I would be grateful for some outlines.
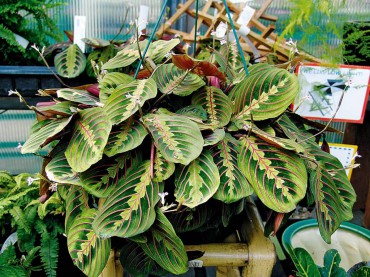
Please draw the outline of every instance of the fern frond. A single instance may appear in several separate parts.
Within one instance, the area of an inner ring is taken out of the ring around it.
[[[54,277],[56,276],[56,272],[58,259],[58,255],[59,245],[58,240],[56,236],[52,236],[49,232],[44,232],[41,236],[41,244],[40,255],[43,267],[45,272],[48,277]]]
[[[0,267],[0,276],[13,277],[27,277],[27,273],[26,273],[25,269],[19,266],[14,266],[6,265]]]
[[[9,264],[14,260],[16,259],[16,254],[14,245],[9,245],[0,255],[0,267],[4,265],[8,265]]]
[[[21,209],[19,206],[14,206],[9,212],[13,217],[14,221],[11,223],[13,223],[19,226],[19,228],[20,228],[24,229],[26,233],[30,233],[31,232],[31,228],[28,221],[27,220],[25,214]]]
[[[41,246],[38,246],[34,248],[29,251],[28,254],[22,264],[25,268],[30,267],[32,263],[37,256],[38,252],[41,248]]]

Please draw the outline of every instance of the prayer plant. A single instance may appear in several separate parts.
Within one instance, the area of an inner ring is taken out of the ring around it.
[[[272,65],[267,63],[249,64],[247,71],[234,43],[222,44],[209,55],[201,53],[205,60],[195,59],[186,54],[176,54],[170,51],[181,41],[173,39],[168,41],[157,41],[151,44],[143,58],[142,53],[148,42],[134,42],[121,48],[114,58],[95,68],[98,72],[98,84],[79,87],[40,91],[41,95],[53,98],[47,106],[31,107],[37,113],[37,120],[31,128],[31,135],[22,148],[22,153],[38,153],[41,149],[50,151],[44,159],[41,184],[41,198],[46,199],[50,191],[48,186],[58,184],[58,192],[65,203],[65,228],[70,254],[75,264],[88,276],[97,276],[106,265],[111,247],[117,247],[110,241],[117,236],[122,243],[121,260],[126,270],[135,276],[168,273],[180,274],[187,271],[188,259],[181,236],[184,232],[198,230],[206,231],[212,222],[227,225],[228,217],[245,198],[254,194],[280,219],[294,210],[298,203],[303,200],[315,205],[322,238],[327,242],[342,221],[351,219],[355,194],[340,161],[319,147],[317,142],[323,130],[336,131],[302,118],[288,109],[300,90],[297,77],[281,65]],[[133,74],[141,59],[144,66],[138,74]]]

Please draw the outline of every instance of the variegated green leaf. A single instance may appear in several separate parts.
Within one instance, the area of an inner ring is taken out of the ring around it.
[[[114,45],[113,44],[109,44],[105,47],[96,49],[89,54],[87,58],[86,71],[89,77],[96,77],[95,70],[94,72],[92,61],[94,61],[99,67],[101,64],[105,64],[109,60],[114,57],[117,51]]]
[[[160,91],[164,94],[168,94],[172,93],[176,95],[182,96],[186,96],[191,94],[196,90],[205,85],[205,82],[198,76],[187,71],[178,68],[172,64],[165,64],[158,67],[153,74],[153,78],[156,82]]]
[[[143,122],[151,133],[157,147],[165,159],[171,162],[180,163],[186,165],[199,156],[203,148],[203,138],[197,124],[186,118],[178,115],[156,114],[149,114],[143,117]]]
[[[173,39],[169,40],[159,40],[152,43],[151,43],[147,52],[146,57],[149,57],[154,63],[158,63],[162,61],[165,56],[177,45],[180,43],[180,39]]]
[[[56,117],[58,116],[67,117],[71,115],[76,112],[76,108],[74,107],[74,103],[73,103],[69,101],[65,101],[54,104],[55,105],[37,107],[37,111],[49,117],[51,116]]]
[[[131,276],[140,277],[145,277],[149,275],[161,276],[165,276],[168,272],[158,265],[151,257],[147,255],[141,247],[136,243],[127,239],[124,244],[120,253],[120,260],[123,267]]]
[[[323,162],[319,161],[316,169],[311,172],[310,177],[310,187],[315,199],[316,205],[316,212],[320,233],[322,237],[326,243],[331,243],[331,236],[339,227],[342,220],[340,200],[338,192],[335,184],[332,179],[330,174],[323,168]]]
[[[99,99],[87,91],[69,88],[65,88],[57,90],[57,97],[62,98],[70,101],[79,103],[93,106],[97,106],[99,102]]]
[[[255,125],[252,125],[252,130],[251,130],[256,136],[270,144],[273,145],[278,148],[283,148],[283,149],[295,151],[297,153],[303,153],[305,150],[304,146],[303,146],[295,141],[295,140],[277,137],[273,134],[271,133],[275,131],[271,128],[268,130],[262,130]]]
[[[220,185],[217,191],[213,197],[217,199],[226,203],[230,203],[235,202],[252,194],[253,193],[253,189],[246,178],[242,173],[238,165],[238,158],[240,146],[238,141],[231,136],[230,134],[226,134],[225,138],[218,143],[213,149],[213,157],[216,164],[218,168],[220,175]]]
[[[123,67],[127,67],[140,58],[139,50],[135,49],[131,49],[127,47],[121,50],[112,58],[102,66],[102,69],[106,70],[110,69],[114,69]]]
[[[183,115],[194,121],[198,122],[202,122],[207,120],[207,111],[200,105],[188,105],[190,106],[186,106],[176,111],[176,115],[177,114]]]
[[[325,152],[320,149],[315,147],[316,148],[310,148],[309,154],[314,156],[317,161],[323,161],[323,168],[331,177],[331,179],[334,183],[339,194],[340,199],[341,213],[342,221],[347,221],[351,220],[353,215],[352,212],[353,206],[356,200],[356,195],[354,189],[349,180],[345,170],[340,162],[337,158],[330,154]]]
[[[106,103],[106,102],[108,98],[114,91],[119,85],[126,85],[133,81],[135,79],[129,75],[123,73],[117,72],[110,72],[105,75],[99,83],[99,90],[100,88],[99,98],[101,103]]]
[[[66,194],[65,203],[66,216],[65,217],[65,233],[68,234],[72,224],[76,217],[78,216],[84,211],[88,209],[88,196],[87,194],[81,186],[77,186],[71,185],[67,190]],[[59,192],[59,188],[58,186],[58,190]],[[67,189],[63,189],[61,190],[65,190]]]
[[[173,274],[179,275],[187,271],[188,260],[186,252],[183,244],[180,238],[176,234],[171,224],[158,207],[156,210],[156,220],[151,228],[144,234],[147,239],[147,243],[139,243],[139,244],[147,255],[157,262],[161,267]]]
[[[154,207],[159,199],[159,185],[151,179],[151,170],[150,161],[145,161],[131,168],[126,172],[126,176],[118,181],[118,185],[106,199],[101,209],[97,215],[93,223],[94,230],[100,237],[105,238],[113,236],[124,237],[131,237],[146,231],[153,223],[155,219],[155,212]]]
[[[204,146],[214,145],[218,143],[219,142],[224,139],[225,135],[225,133],[224,129],[216,129],[215,131],[208,135],[204,137]]]
[[[175,190],[174,194],[178,203],[188,207],[193,208],[205,202],[215,194],[220,184],[220,176],[216,165],[209,151],[205,149],[199,157],[186,166],[184,166],[176,177],[175,184]]]
[[[78,46],[77,44],[72,44],[62,52],[56,55],[54,59],[55,68],[58,74],[63,77],[68,78],[72,78],[76,77],[81,74],[84,70],[86,65],[86,58],[84,54]]]
[[[232,104],[228,97],[225,95],[221,89],[211,86],[202,91],[195,94],[192,99],[192,104],[201,105],[207,112],[210,123],[216,127],[222,127],[228,124],[230,120],[232,113]]]
[[[73,170],[68,163],[67,159],[66,159],[64,151],[60,151],[54,155],[53,156],[52,160],[46,165],[45,170],[46,175],[50,181],[56,182],[57,183],[66,184],[81,185],[81,182],[78,173]]]
[[[98,38],[83,38],[82,41],[86,44],[95,48],[102,48],[111,45],[109,41]]]
[[[310,188],[316,203],[316,213],[319,225],[320,232],[324,240],[329,244],[331,240],[331,236],[339,227],[342,221],[347,221],[352,219],[352,210],[356,197],[354,190],[348,179],[344,169],[338,159],[316,147],[310,147],[309,152],[310,156],[315,158],[317,162],[313,164],[307,163],[310,174]]]
[[[249,137],[245,136],[240,139],[241,149],[238,159],[239,166],[242,172],[247,178],[257,195],[264,204],[275,211],[282,213],[286,213],[294,209],[299,201],[305,196],[307,184],[307,173],[303,161],[299,156],[292,152],[274,147],[264,141],[252,136]]]
[[[209,219],[212,215],[212,210],[206,205],[208,204],[204,204],[196,207],[192,209],[186,209],[180,212],[168,213],[167,216],[173,227],[178,234],[195,230],[201,227],[206,224]]]
[[[105,148],[104,152],[107,156],[111,157],[119,153],[127,152],[139,146],[147,135],[147,131],[141,122],[135,120],[133,116],[132,116],[124,122],[118,125],[117,128],[113,128],[112,132],[110,133],[107,144]]]
[[[122,85],[117,87],[114,91],[109,97],[104,107],[104,109],[108,115],[111,120],[113,124],[118,124],[122,122],[128,118],[132,115],[137,111],[139,107],[142,107],[147,100],[155,97],[157,93],[157,85],[153,79],[146,79],[142,80],[135,80],[127,85]]]
[[[98,211],[94,209],[89,209],[80,214],[73,222],[67,236],[67,240],[68,250],[75,265],[86,275],[90,277],[96,277],[100,275],[107,263],[110,254],[111,246],[110,239],[101,239],[95,234],[92,228],[92,223]]]
[[[93,164],[99,161],[102,157],[103,153],[112,126],[109,119],[102,108],[97,107],[83,110],[78,113],[78,117],[74,124],[74,128],[72,136],[65,153],[68,162],[74,171],[78,172],[82,172],[88,169]]]
[[[236,42],[228,42],[230,43],[224,44],[220,47],[219,51],[214,51],[215,58],[220,67],[232,82],[234,84],[238,83],[246,77],[246,75],[243,64],[242,60],[237,47]],[[237,78],[240,72],[244,73],[244,78]],[[250,58],[246,53],[245,58],[248,64]]]
[[[229,96],[233,104],[235,116],[233,120],[240,129],[246,122],[250,121],[252,116],[254,121],[258,121],[276,117],[283,113],[294,100],[299,90],[298,78],[284,69],[277,68],[264,63],[261,63],[250,66],[249,76],[234,87]]]
[[[153,180],[159,182],[161,182],[169,178],[174,173],[175,169],[175,164],[172,162],[168,161],[161,155],[160,151],[157,150],[155,155],[154,164],[154,175]]]
[[[292,140],[296,141],[301,145],[310,145],[310,147],[318,147],[317,143],[315,141],[315,137],[305,129],[305,127],[301,122],[293,121],[294,119],[289,117],[286,113],[279,118],[278,122],[279,126],[283,131],[286,136]]]
[[[66,118],[47,120],[37,123],[33,126],[31,130],[31,134],[21,149],[21,154],[31,153],[35,153],[41,146],[41,148],[52,141],[54,137],[64,129],[68,124],[71,121],[72,117],[68,117],[70,118]]]
[[[111,193],[117,186],[120,179],[124,175],[123,171],[128,155],[122,155],[112,159],[103,159],[89,168],[88,170],[80,174],[80,178],[82,187],[89,193],[95,196],[100,198],[104,198],[108,197]]]

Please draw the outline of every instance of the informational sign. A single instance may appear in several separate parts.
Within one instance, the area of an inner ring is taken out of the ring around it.
[[[370,67],[360,66],[341,65],[338,67],[327,67],[314,64],[305,64],[298,67],[297,71],[300,87],[300,93],[295,102],[296,113],[302,116],[310,119],[329,120],[335,115],[333,121],[359,123],[363,123],[368,97],[370,90],[369,82],[370,76]]]
[[[358,146],[356,145],[343,144],[329,143],[330,153],[332,155],[336,157],[341,163],[346,170],[347,175],[350,180],[352,172],[352,167],[355,163],[356,162],[355,157],[357,153]],[[360,163],[362,162],[360,161],[356,161]]]

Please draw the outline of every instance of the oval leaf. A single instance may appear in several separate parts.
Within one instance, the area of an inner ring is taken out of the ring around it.
[[[95,231],[99,236],[104,238],[113,236],[124,237],[131,237],[146,231],[153,223],[155,219],[155,212],[154,207],[159,199],[159,185],[151,179],[150,161],[145,161],[129,169],[126,174],[126,177],[119,180],[117,186],[106,199],[101,209],[97,215],[93,223],[93,227]]]
[[[252,136],[249,137],[245,136],[241,139],[241,150],[237,160],[240,168],[252,186],[255,192],[262,202],[271,209],[281,213],[286,213],[294,209],[299,201],[305,196],[307,184],[307,171],[301,158],[294,153],[281,149],[276,148],[257,138]]]
[[[168,179],[174,173],[175,169],[175,164],[166,160],[157,149],[154,161],[154,176],[153,180],[159,182],[161,182]]]
[[[134,80],[133,77],[130,76],[126,74],[118,72],[110,72],[105,75],[99,83],[100,94],[99,95],[100,102],[105,103],[108,98],[116,88],[120,85],[124,85],[128,84]]]
[[[208,135],[204,137],[204,146],[214,145],[218,143],[219,142],[224,139],[225,135],[226,134],[224,129],[216,129],[215,131]]]
[[[243,126],[246,122],[250,121],[252,115],[254,121],[258,121],[276,117],[283,113],[294,100],[299,91],[299,85],[297,77],[286,70],[274,67],[264,63],[260,63],[255,65],[250,66],[250,75],[234,87],[229,96],[234,105],[234,112],[235,116],[234,121],[237,125],[239,127]]]
[[[131,276],[140,277],[144,277],[149,275],[161,276],[165,276],[168,272],[162,268],[149,256],[148,256],[138,244],[132,241],[127,240],[124,244],[120,253],[120,260],[123,267]]]
[[[152,135],[156,146],[166,160],[176,163],[180,163],[186,165],[199,156],[203,148],[203,138],[197,124],[186,118],[178,115],[156,114],[149,114],[143,117],[143,121]]]
[[[97,77],[95,73],[97,68],[93,68],[94,64],[91,62],[93,61],[98,65],[104,64],[109,60],[114,57],[117,51],[114,45],[110,43],[107,47],[96,49],[89,54],[87,58],[87,60],[86,71],[89,77],[95,78]]]
[[[97,38],[83,38],[82,41],[86,44],[95,48],[100,48],[105,47],[109,45],[110,45],[110,43],[109,41]]]
[[[148,133],[143,124],[136,120],[131,116],[130,118],[113,129],[109,136],[107,144],[105,148],[104,152],[107,156],[111,157],[119,153],[127,152],[139,146],[142,142]]]
[[[68,124],[71,121],[72,117],[68,117],[70,118],[65,118],[49,120],[42,121],[37,123],[33,126],[32,125],[31,134],[21,149],[21,154],[31,153],[35,153],[39,148],[44,146],[48,143],[52,141],[52,138],[64,129]]]
[[[206,87],[206,89],[194,95],[192,99],[192,104],[196,105],[200,105],[207,111],[208,117],[210,121],[210,124],[214,125],[216,128],[225,126],[229,123],[232,113],[232,104],[228,97],[224,94],[222,90],[218,88],[211,86],[213,87]]]
[[[226,134],[225,138],[216,145],[213,149],[213,157],[216,164],[220,173],[220,177],[221,183],[217,191],[213,197],[217,199],[226,203],[230,203],[235,202],[239,200],[252,194],[253,193],[253,189],[246,178],[242,173],[239,168],[237,160],[239,153],[239,142],[230,135]]]
[[[80,176],[81,185],[86,191],[94,196],[101,198],[105,198],[109,196],[113,190],[117,187],[118,181],[122,178],[124,174],[123,170],[128,156],[126,155],[122,155],[112,159],[103,159],[89,168],[87,171],[81,173]]]
[[[62,52],[56,55],[54,59],[55,68],[58,74],[63,77],[68,78],[72,78],[76,77],[81,74],[84,70],[86,65],[86,58],[84,54],[78,46],[77,44],[72,44]]]
[[[138,109],[138,107],[142,107],[147,100],[155,97],[157,93],[157,85],[153,79],[146,79],[142,80],[135,80],[127,85],[122,85],[117,87],[114,91],[109,97],[104,107],[104,109],[108,115],[111,120],[113,124],[118,124],[122,122],[128,118],[135,113]]]
[[[55,182],[63,184],[66,184],[81,185],[81,182],[77,172],[74,171],[70,166],[65,156],[64,151],[60,151],[54,155],[51,161],[47,164],[45,168],[45,172],[49,180]]]
[[[120,51],[112,58],[102,66],[102,70],[114,69],[128,66],[135,62],[136,60],[140,58],[139,50],[135,49],[125,48]]]
[[[92,106],[96,106],[99,101],[99,99],[87,91],[83,90],[74,89],[69,88],[65,88],[57,90],[57,97],[62,98],[70,101],[88,105]]]
[[[188,260],[186,252],[183,244],[180,238],[176,234],[171,224],[168,220],[163,214],[158,207],[156,210],[156,220],[152,227],[144,235],[147,239],[147,243],[137,243],[141,246],[145,253],[161,266],[161,267],[170,272],[177,275],[184,273],[188,270],[187,266]]]
[[[101,108],[96,107],[80,111],[78,114],[79,116],[74,125],[72,137],[66,149],[65,155],[72,169],[78,172],[82,172],[88,169],[93,164],[99,161],[102,157],[105,146],[112,126],[108,117]]]
[[[205,202],[213,196],[217,190],[220,184],[220,176],[216,165],[213,160],[212,156],[208,150],[204,150],[202,154],[188,165],[182,168],[175,181],[175,194],[176,200],[180,205],[184,205],[188,207],[193,208]]]
[[[66,215],[65,220],[65,231],[68,236],[68,234],[70,229],[76,217],[78,216],[84,211],[88,209],[88,196],[86,192],[80,186],[76,186],[72,185],[68,189],[66,193],[65,204]],[[59,192],[59,188],[58,186],[58,190]],[[65,190],[64,188],[61,190]]]
[[[110,255],[111,245],[110,239],[101,239],[95,234],[92,228],[92,223],[98,211],[94,209],[89,209],[80,214],[74,221],[67,236],[67,240],[68,250],[74,263],[82,272],[88,276],[98,276],[102,272],[108,261],[109,255]]]
[[[154,63],[158,63],[162,61],[165,57],[174,47],[180,43],[180,39],[174,38],[176,39],[166,40],[159,40],[152,43],[151,43],[147,52],[146,57],[149,57]]]
[[[172,93],[181,96],[185,96],[189,95],[196,90],[205,85],[205,82],[198,76],[187,71],[182,70],[178,68],[172,64],[165,64],[158,67],[153,74],[153,78],[156,82],[160,91],[164,94]]]

